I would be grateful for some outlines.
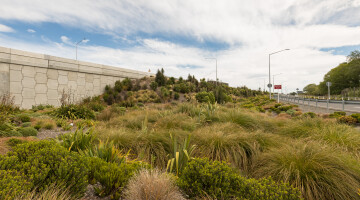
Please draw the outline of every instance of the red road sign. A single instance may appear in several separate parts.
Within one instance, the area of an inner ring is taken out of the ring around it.
[[[282,89],[282,86],[280,85],[274,85],[274,89]]]

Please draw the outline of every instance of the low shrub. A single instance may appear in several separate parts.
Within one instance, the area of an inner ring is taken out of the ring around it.
[[[89,164],[90,168],[89,178],[95,181],[100,183],[102,185],[99,187],[95,187],[95,191],[97,195],[101,197],[110,196],[111,199],[119,199],[122,193],[122,191],[127,184],[130,178],[138,171],[143,168],[148,168],[148,166],[143,163],[134,161],[132,162],[118,164],[116,163],[108,163],[101,159],[96,157],[94,158],[90,158]]]
[[[175,92],[174,95],[174,100],[178,100],[180,97],[180,96],[178,92]]]
[[[201,103],[209,103],[214,104],[215,102],[215,97],[213,92],[208,92],[205,91],[197,93],[195,97],[198,102]]]
[[[342,111],[337,111],[329,115],[330,118],[339,118],[343,116],[346,116],[346,112]]]
[[[357,118],[357,123],[360,123],[360,113],[353,113],[355,114],[351,114],[351,117],[355,118],[356,120]]]
[[[11,147],[13,147],[19,144],[25,143],[27,141],[15,138],[9,138],[11,139],[7,140],[7,144]]]
[[[357,123],[358,120],[355,118],[351,116],[342,116],[338,118],[338,120],[340,123],[344,123],[349,125],[353,125]]]
[[[175,178],[171,175],[166,173],[162,173],[158,170],[142,170],[131,178],[124,192],[125,199],[132,199],[163,200],[183,200],[185,199],[182,195],[175,183]]]
[[[5,156],[0,156],[0,170],[16,170],[19,174],[24,174],[24,178],[20,179],[23,181],[28,181],[31,190],[42,191],[48,186],[54,183],[60,183],[65,184],[65,187],[69,187],[71,194],[78,196],[82,196],[86,190],[88,169],[86,161],[83,157],[76,153],[70,152],[53,141],[44,141],[28,142],[14,146],[12,151],[8,152]],[[21,186],[22,182],[16,183]]]
[[[296,111],[292,109],[290,109],[285,112],[291,116],[294,116]]]
[[[25,122],[30,122],[31,119],[29,115],[25,114],[22,114],[18,116],[19,120],[24,123]]]
[[[312,112],[307,112],[302,115],[305,117],[314,118],[318,115],[316,113]]]
[[[24,127],[29,127],[33,124],[30,122],[24,122],[26,123],[22,123],[21,126]]]
[[[15,197],[27,192],[30,191],[30,185],[29,181],[25,178],[24,174],[15,170],[1,170],[0,168],[0,199],[10,200],[15,198]]]
[[[299,190],[292,187],[286,184],[280,183],[275,183],[271,178],[257,180],[244,178],[233,169],[228,166],[225,162],[214,161],[210,161],[206,158],[197,158],[191,160],[185,168],[182,174],[178,180],[178,185],[190,198],[208,196],[214,199],[247,199],[251,200],[264,199],[301,199]]]
[[[26,137],[29,136],[37,136],[38,132],[34,127],[23,127],[25,128],[20,128],[19,127],[18,132],[22,134],[22,136]]]
[[[79,105],[72,104],[68,105],[63,105],[55,110],[54,111],[53,113],[56,117],[66,119],[73,119],[71,120],[80,119],[95,119],[95,115],[93,111],[86,107],[82,105]]]

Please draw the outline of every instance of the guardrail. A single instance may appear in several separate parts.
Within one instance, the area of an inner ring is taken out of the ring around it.
[[[352,110],[346,109],[346,105],[359,105],[360,107],[360,101],[348,100],[343,100],[345,99],[339,100],[319,99],[307,98],[298,96],[288,95],[280,95],[279,97],[275,94],[272,98],[277,99],[279,98],[279,100],[300,105],[308,106],[312,106],[316,108],[326,108],[327,112],[329,112],[329,109],[334,110],[338,110],[350,112],[360,112],[360,110]],[[329,104],[335,104],[340,108],[329,108]],[[323,106],[317,105],[320,103],[326,103],[326,107],[321,107]]]

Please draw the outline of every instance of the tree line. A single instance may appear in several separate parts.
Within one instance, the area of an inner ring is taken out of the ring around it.
[[[326,82],[332,82],[331,89],[331,94],[339,95],[344,93],[346,89],[351,88],[360,88],[360,51],[356,50],[352,52],[347,56],[347,62],[342,63],[337,66],[324,75],[323,81],[321,81],[318,85],[314,83],[306,85],[303,90],[306,94],[315,95],[323,95],[327,94],[328,88]]]

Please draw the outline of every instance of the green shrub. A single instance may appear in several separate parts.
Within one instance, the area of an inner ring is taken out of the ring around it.
[[[133,87],[132,81],[128,78],[125,78],[122,82],[122,89],[126,91],[131,91],[131,90]]]
[[[71,120],[80,119],[95,119],[95,115],[93,111],[86,107],[82,105],[79,105],[72,104],[68,105],[64,105],[58,108],[54,111],[54,115],[59,118],[68,119],[73,119]]]
[[[244,183],[239,182],[235,181],[238,179],[238,174],[233,171],[229,166],[222,162],[214,161],[210,161],[206,158],[195,158],[197,159],[192,159],[184,169],[182,174],[178,182],[179,187],[191,198],[199,196],[204,196],[208,195],[212,198],[223,199],[228,199],[236,197],[238,193],[241,193],[241,189],[245,187]]]
[[[14,199],[15,197],[27,192],[30,191],[30,184],[26,178],[24,177],[23,173],[19,172],[15,170],[1,170],[0,168],[0,199],[4,199],[7,200]]]
[[[203,103],[209,103],[214,104],[215,102],[215,97],[213,92],[208,92],[205,91],[197,93],[195,97],[198,102]]]
[[[13,147],[19,144],[21,144],[27,141],[15,138],[9,138],[11,139],[7,140],[7,144],[11,147]]]
[[[133,162],[117,164],[118,163],[108,163],[103,160],[99,158],[91,158],[89,163],[90,169],[89,178],[92,179],[101,184],[101,186],[95,188],[95,192],[96,192],[98,196],[102,197],[110,195],[110,199],[119,199],[122,193],[123,188],[126,186],[129,180],[136,172],[142,168],[147,168],[148,166],[143,163],[139,162]]]
[[[22,114],[18,116],[19,120],[24,123],[25,122],[30,122],[30,118],[31,120],[30,116],[29,116],[25,114]]]
[[[351,116],[342,116],[338,118],[338,120],[340,123],[344,123],[350,125],[356,124],[357,123],[357,119]]]
[[[360,121],[360,113],[353,113],[355,114],[351,114],[351,118],[352,117],[356,119],[357,119],[358,124]]]
[[[175,92],[174,95],[174,99],[177,100],[181,97],[180,96],[178,92]]]
[[[22,123],[21,126],[24,127],[30,127],[32,123],[30,122],[24,122],[26,123]]]
[[[155,91],[156,91],[157,87],[158,87],[158,83],[156,82],[151,82],[150,84],[150,88]]]
[[[290,109],[286,111],[286,113],[292,116],[294,116],[296,111],[292,109]]]
[[[210,161],[206,158],[197,158],[191,160],[185,168],[182,174],[178,180],[178,185],[190,198],[206,196],[216,199],[230,199],[234,198],[254,200],[261,199],[300,199],[300,192],[286,184],[277,184],[270,179],[263,179],[259,180],[251,179],[247,179],[241,176],[224,162],[214,161]]]
[[[12,149],[14,150],[9,152],[4,156],[0,157],[0,170],[15,170],[27,177],[22,180],[29,180],[31,190],[43,191],[48,185],[54,183],[65,184],[65,187],[69,187],[70,192],[74,195],[78,196],[82,196],[86,189],[87,183],[88,185],[87,178],[88,170],[86,161],[83,157],[76,153],[70,152],[53,141],[44,141],[30,142],[17,145]],[[21,185],[21,181],[17,184]]]
[[[318,115],[316,113],[312,112],[307,112],[302,115],[305,117],[314,118]]]
[[[98,102],[97,102],[91,101],[93,102],[90,102],[84,105],[87,105],[85,106],[96,112],[100,112],[105,109],[105,107],[102,103]]]
[[[34,127],[25,127],[23,128],[19,128],[18,131],[19,132],[23,135],[22,136],[26,137],[29,136],[37,136],[38,132]]]
[[[346,116],[346,112],[341,111],[337,111],[329,115],[329,117],[334,118],[339,118],[343,116]]]
[[[56,122],[56,126],[58,127],[62,127],[63,123],[66,123],[66,120],[62,119],[57,119]]]

